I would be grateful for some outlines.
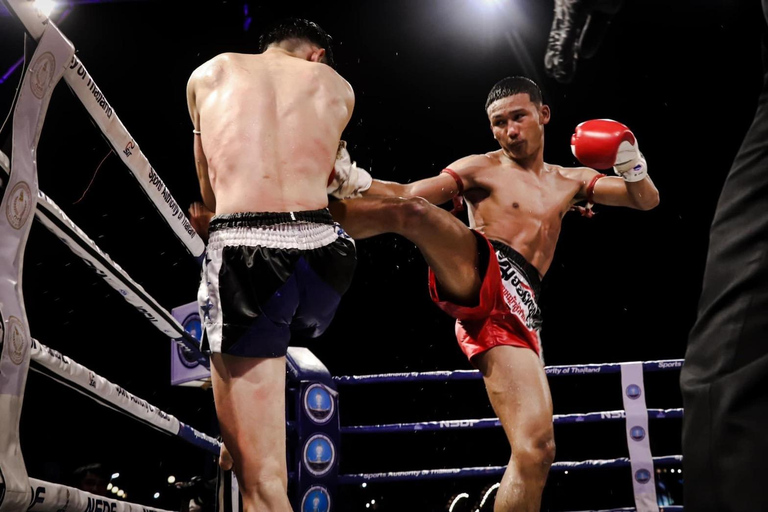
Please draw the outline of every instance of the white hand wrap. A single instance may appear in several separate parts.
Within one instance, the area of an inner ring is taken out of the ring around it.
[[[647,175],[647,163],[645,159],[639,151],[639,147],[636,142],[633,144],[627,141],[623,141],[620,145],[618,150],[614,172],[628,182],[636,182],[644,179]]]
[[[356,197],[360,197],[363,192],[369,189],[372,183],[372,176],[365,170],[356,166],[346,148],[346,145],[342,145],[334,165],[333,178],[330,182],[327,188],[327,194],[339,199],[344,199]]]

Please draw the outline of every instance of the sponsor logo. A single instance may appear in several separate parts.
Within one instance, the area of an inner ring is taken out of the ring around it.
[[[176,348],[178,359],[185,368],[193,369],[201,364],[192,350],[181,343],[177,343]],[[183,320],[182,325],[186,332],[190,334],[199,341],[202,336],[202,329],[201,320],[199,314],[195,312],[190,314]]]
[[[306,468],[313,476],[322,476],[329,472],[335,461],[335,447],[329,438],[322,434],[316,434],[309,438],[304,446],[303,455],[303,461]]]
[[[11,361],[16,365],[21,365],[24,361],[26,354],[28,344],[24,330],[22,321],[18,318],[14,316],[10,316],[8,322],[8,327],[6,333],[8,340],[8,351]]]
[[[136,144],[135,144],[134,140],[131,140],[126,146],[123,152],[126,156],[131,156],[132,154],[132,150],[136,148]]]
[[[304,410],[308,417],[316,424],[326,424],[332,417],[335,410],[335,405],[332,393],[327,387],[319,383],[316,383],[309,386],[304,393]]]
[[[113,110],[106,100],[102,92],[98,88],[93,80],[89,77],[87,72],[81,62],[77,58],[73,56],[69,66],[70,70],[77,68],[76,72],[80,79],[84,81],[87,80],[86,87],[92,93],[97,104],[104,112],[107,118],[111,118],[113,114]]]
[[[45,496],[44,498],[46,488],[41,486],[32,489],[32,498],[30,508],[35,504],[40,503],[45,503]]]
[[[442,420],[438,422],[440,428],[450,428],[448,429],[457,428],[463,428],[472,427],[476,424],[482,420]]]
[[[629,384],[626,389],[626,393],[627,397],[633,400],[638,399],[641,395],[641,389],[638,385],[634,384]]]
[[[640,469],[636,471],[634,476],[636,481],[639,483],[644,484],[649,482],[651,478],[651,474],[648,470],[644,469]]]
[[[535,298],[529,285],[521,276],[516,266],[502,253],[496,252],[496,256],[498,261],[503,284],[502,292],[505,300],[511,312],[523,320],[527,328],[531,330],[536,330],[540,329],[542,323],[540,309],[536,303]]]
[[[30,213],[32,206],[32,199],[30,189],[27,183],[21,181],[14,186],[10,193],[6,208],[7,217],[9,222],[14,229],[19,230],[25,223]]]
[[[311,486],[305,493],[302,499],[301,508],[300,507],[301,512],[326,512],[330,511],[331,501],[329,493],[326,488],[319,486]]]
[[[117,396],[143,409],[148,413],[156,416],[165,421],[170,421],[171,417],[166,413],[142,399],[137,397],[118,386],[114,387]]]
[[[646,434],[644,428],[640,426],[635,426],[630,429],[630,437],[635,441],[640,441],[644,439]]]
[[[158,192],[160,192],[162,198],[168,206],[172,215],[182,222],[184,230],[192,237],[194,237],[196,233],[194,229],[189,222],[183,210],[179,206],[173,198],[162,180],[152,167],[150,167],[148,176],[149,186],[156,188]]]
[[[107,500],[92,497],[88,495],[86,506],[84,512],[117,512],[117,502],[111,502]]]
[[[620,419],[625,418],[626,415],[625,411],[609,411],[605,412],[600,412],[601,419]]]
[[[36,98],[42,99],[47,89],[53,78],[55,70],[55,58],[51,52],[45,52],[38,57],[32,64],[29,71],[29,79],[31,91]]]

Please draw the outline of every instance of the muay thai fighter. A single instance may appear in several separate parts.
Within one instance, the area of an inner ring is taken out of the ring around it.
[[[499,81],[490,92],[485,106],[492,132],[501,147],[497,151],[465,157],[451,164],[440,175],[405,185],[375,180],[360,198],[330,203],[332,215],[355,240],[387,232],[400,234],[415,243],[428,263],[430,294],[438,306],[456,319],[456,333],[460,347],[475,367],[482,371],[490,401],[501,422],[512,447],[511,457],[496,498],[494,511],[539,510],[542,492],[555,452],[551,397],[541,358],[539,293],[541,280],[551,264],[564,215],[579,201],[646,210],[656,207],[660,194],[647,175],[647,166],[634,135],[625,125],[611,120],[594,120],[579,124],[572,138],[572,151],[584,167],[567,168],[543,162],[544,128],[550,119],[550,108],[544,104],[538,85],[525,77],[512,77]],[[469,206],[470,229],[447,211],[433,205],[464,197]],[[612,168],[618,176],[608,177],[595,170]]]
[[[342,296],[351,282],[356,262],[354,243],[333,220],[327,208],[329,191],[338,197],[356,193],[348,184],[354,168],[338,166],[332,175],[342,133],[352,114],[354,95],[351,86],[332,69],[331,39],[316,23],[296,19],[279,22],[261,37],[259,55],[226,53],[215,57],[192,72],[187,88],[189,109],[194,128],[194,151],[201,193],[206,209],[197,204],[191,211],[196,226],[206,214],[215,213],[208,226],[208,243],[198,299],[205,328],[203,347],[209,346],[215,406],[226,450],[222,450],[222,465],[233,462],[246,511],[291,511],[287,490],[285,401],[285,357],[292,333],[317,336],[329,326]],[[354,174],[355,187],[364,187],[366,182]]]

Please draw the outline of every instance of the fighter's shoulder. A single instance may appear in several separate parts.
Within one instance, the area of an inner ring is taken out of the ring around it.
[[[568,167],[552,164],[546,164],[550,169],[556,172],[565,179],[577,181],[582,181],[587,178],[591,178],[599,172],[591,168],[582,166],[576,167]]]
[[[324,78],[335,83],[339,86],[347,90],[351,93],[353,93],[353,89],[350,83],[334,69],[326,64],[320,63],[311,63],[316,73],[317,73]]]
[[[474,154],[463,157],[451,163],[447,168],[459,173],[469,173],[481,171],[494,165],[494,159],[493,154],[489,153],[484,154]]]
[[[222,72],[226,68],[231,65],[236,58],[237,54],[231,53],[222,53],[208,60],[196,68],[192,73],[189,80],[191,82],[198,82],[215,76]]]

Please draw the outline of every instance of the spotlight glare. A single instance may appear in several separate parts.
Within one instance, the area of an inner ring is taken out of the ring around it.
[[[111,491],[113,494],[117,494],[119,492],[119,488],[115,486],[113,486],[111,490]]]
[[[366,488],[367,487],[367,483],[363,482],[361,485],[362,488]]]
[[[111,479],[113,480],[118,478],[120,475],[120,473],[118,472],[111,474]]]
[[[175,483],[176,479],[175,476],[171,475],[170,475],[167,480],[168,483],[171,484]]]
[[[160,493],[159,492],[155,492],[153,496],[154,499],[158,499],[160,497]]]
[[[113,484],[112,483],[108,483],[107,488],[107,490],[111,490],[113,486]]]
[[[57,6],[56,2],[52,0],[34,0],[34,6],[40,13],[46,17],[49,17],[52,12]]]

